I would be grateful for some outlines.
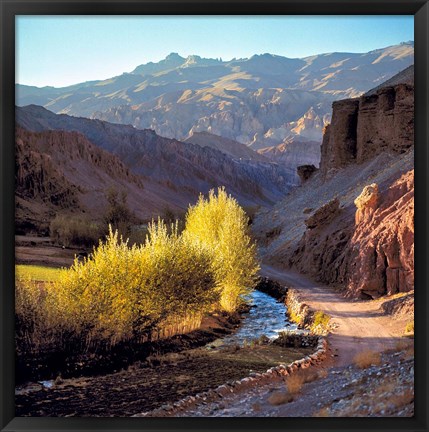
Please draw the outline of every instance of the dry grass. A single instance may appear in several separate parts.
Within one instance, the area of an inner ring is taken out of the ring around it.
[[[50,282],[54,281],[58,281],[60,276],[60,269],[47,267],[43,266],[29,265],[16,265],[15,268],[16,279],[29,279],[35,281]]]
[[[268,402],[272,405],[276,406],[284,404],[291,402],[293,399],[293,395],[287,392],[275,392],[268,398]]]
[[[362,369],[368,368],[369,367],[373,365],[380,365],[381,363],[381,357],[380,353],[368,350],[366,350],[359,353],[354,357],[354,361],[355,365]]]
[[[319,379],[323,379],[327,377],[328,375],[328,371],[326,369],[322,369],[318,371],[318,377]]]
[[[408,389],[403,392],[399,394],[393,394],[393,395],[389,397],[389,403],[393,404],[396,408],[406,407],[404,406],[408,405],[414,401],[414,391],[410,389]]]
[[[399,340],[395,345],[394,349],[389,351],[394,352],[402,352],[403,354],[403,358],[405,359],[409,359],[414,357],[414,341],[411,339],[404,338],[404,339]]]
[[[409,359],[414,357],[414,344],[412,344],[405,349],[404,354],[404,359]]]
[[[329,407],[324,407],[317,411],[313,414],[313,417],[330,417],[330,412],[328,408]]]
[[[305,382],[305,378],[304,375],[297,372],[293,374],[288,376],[285,380],[289,393],[294,394],[295,394],[299,393],[302,387]]]
[[[314,381],[322,377],[326,377],[328,372],[324,370],[322,371],[317,371],[311,368],[307,368],[305,369],[301,369],[291,375],[289,375],[285,378],[285,382],[288,389],[289,393],[293,395],[299,393],[303,385]]]
[[[395,352],[401,352],[406,350],[411,346],[409,345],[413,345],[413,342],[410,340],[403,338],[405,339],[398,340],[395,345]]]

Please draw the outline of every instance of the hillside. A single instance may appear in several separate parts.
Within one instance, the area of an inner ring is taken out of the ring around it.
[[[216,149],[160,137],[150,130],[139,130],[129,126],[112,124],[100,121],[55,114],[41,107],[35,106],[16,108],[16,122],[20,127],[29,131],[39,132],[39,137],[51,135],[58,130],[58,136],[76,138],[78,134],[80,142],[85,138],[86,154],[102,154],[105,159],[110,157],[114,163],[106,162],[98,166],[94,162],[97,158],[87,156],[83,166],[75,166],[73,143],[69,143],[64,150],[65,142],[52,140],[49,154],[56,171],[56,176],[65,176],[68,181],[89,190],[103,189],[111,182],[123,181],[117,172],[112,173],[108,171],[110,166],[121,166],[120,172],[127,170],[135,183],[137,177],[144,185],[143,190],[137,190],[136,186],[124,185],[129,194],[129,205],[141,218],[146,219],[159,215],[169,209],[176,213],[183,213],[190,203],[195,203],[200,193],[206,193],[214,187],[223,186],[245,206],[269,206],[287,193],[292,186],[298,184],[298,178],[295,172],[267,161],[260,157],[261,161],[253,160],[238,160]],[[82,205],[92,207],[96,213],[104,201],[89,195],[78,200]],[[91,177],[87,174],[101,169],[105,171],[99,176],[104,177],[104,186],[97,183],[97,176]],[[107,180],[105,176],[111,176],[112,180]],[[97,184],[91,187],[91,181]]]
[[[414,201],[414,140],[413,123],[414,89],[412,83],[402,83],[395,79],[396,84],[384,86],[368,96],[335,102],[333,106],[332,122],[326,129],[322,145],[320,169],[301,186],[295,189],[272,209],[261,213],[255,220],[253,229],[263,247],[261,253],[264,259],[288,267],[292,266],[324,283],[345,285],[348,295],[363,298],[376,298],[385,294],[389,295],[414,289],[414,227],[413,223]]]
[[[270,160],[243,144],[239,143],[239,142],[206,132],[194,132],[191,136],[184,141],[185,142],[198,145],[202,147],[209,147],[220,151],[236,159],[255,160],[253,161],[267,162]]]
[[[202,58],[196,55],[185,58],[174,52],[159,62],[140,65],[130,72],[106,80],[86,82],[62,88],[45,87],[39,88],[17,84],[17,104],[21,106],[32,104],[41,105],[54,112],[96,118],[116,123],[129,124],[141,129],[150,128],[162,136],[184,140],[194,132],[208,132],[249,145],[257,149],[280,144],[286,137],[298,140],[321,140],[323,125],[312,130],[302,126],[310,109],[323,121],[329,113],[332,101],[357,96],[385,81],[414,62],[414,46],[413,41],[364,53],[330,53],[294,59],[266,53],[248,58],[226,61]]]
[[[78,132],[55,131],[31,132],[17,127],[16,134],[16,232],[46,232],[50,221],[56,214],[60,213],[80,215],[84,214],[93,220],[101,220],[108,206],[106,193],[110,189],[126,193],[128,205],[138,218],[146,220],[164,211],[169,200],[174,201],[174,194],[166,187],[132,173],[118,157],[94,145]],[[173,210],[178,208],[171,204]],[[178,204],[186,205],[184,201]]]

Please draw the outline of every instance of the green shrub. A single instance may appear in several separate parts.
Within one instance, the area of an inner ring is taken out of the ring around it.
[[[59,214],[51,221],[50,228],[50,235],[55,243],[68,247],[72,245],[90,247],[98,243],[99,239],[103,236],[103,230],[101,225],[91,220],[84,216],[77,216],[73,215]]]

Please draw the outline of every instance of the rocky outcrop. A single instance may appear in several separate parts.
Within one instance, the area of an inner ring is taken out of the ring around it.
[[[366,296],[373,298],[386,294],[390,295],[400,292],[406,292],[414,289],[414,171],[412,170],[393,183],[380,198],[380,204],[371,208],[370,212],[362,213],[356,220],[356,226],[346,252],[349,271],[348,292],[353,295]],[[374,201],[369,199],[368,203]]]
[[[306,225],[310,230],[322,227],[328,224],[338,215],[340,211],[338,198],[335,198],[320,208],[309,218],[305,222]]]
[[[34,145],[34,141],[30,144],[27,139],[28,135],[24,130],[17,130],[16,135],[15,160],[15,192],[18,197],[44,202],[60,208],[67,208],[76,205],[78,201],[77,196],[78,192],[78,188],[67,180],[50,155],[41,151]]]
[[[302,165],[297,167],[297,171],[298,175],[301,180],[301,182],[304,182],[308,180],[313,174],[317,169],[314,165]]]
[[[375,298],[400,292],[407,292],[414,289],[414,171],[411,170],[389,185],[385,186],[381,192],[377,184],[366,185],[354,202],[356,207],[352,206],[340,213],[338,207],[338,200],[333,200],[318,210],[306,221],[307,229],[289,261],[290,264],[326,283],[345,285],[349,296],[364,298]]]
[[[323,173],[327,174],[333,170],[344,167],[356,161],[357,143],[357,128],[359,105],[359,99],[348,99],[339,101],[333,103],[333,111],[331,124],[325,127],[321,149],[321,157],[320,168]]]
[[[313,213],[305,222],[307,228],[292,255],[289,257],[288,264],[297,268],[302,271],[323,282],[331,283],[345,283],[347,276],[347,266],[344,266],[344,258],[343,254],[352,234],[352,227],[350,213],[345,210],[340,208],[340,202],[338,198],[334,198]]]
[[[388,151],[398,154],[406,152],[414,143],[414,86],[406,83],[402,83],[377,90],[375,94],[365,95],[359,98],[339,101],[333,103],[332,123],[325,128],[321,151],[321,162],[320,166],[322,173],[326,176],[331,176],[339,169],[353,163],[360,164],[373,158],[380,153]]]
[[[355,199],[354,203],[357,209],[356,211],[355,220],[356,226],[362,221],[371,217],[377,207],[379,198],[378,185],[374,183],[368,186],[365,186],[361,194]]]

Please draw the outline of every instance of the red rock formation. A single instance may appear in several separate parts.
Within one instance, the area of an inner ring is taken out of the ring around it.
[[[357,126],[359,106],[359,99],[347,99],[345,100],[337,101],[333,103],[333,112],[331,124],[326,126],[321,147],[321,158],[320,169],[325,175],[332,169],[336,169],[344,167],[351,163],[355,162],[356,158],[357,135]]]
[[[361,216],[357,221],[354,233],[347,248],[349,273],[348,290],[353,295],[376,297],[386,294],[390,295],[399,292],[411,291],[414,287],[414,169],[393,183],[389,188],[380,198],[380,205],[368,212],[362,212],[362,207],[357,209]],[[370,208],[371,199],[368,203]]]
[[[369,219],[372,215],[377,207],[379,198],[378,185],[374,183],[368,186],[365,186],[361,194],[356,198],[354,202],[357,208],[355,218],[355,222],[357,226],[361,221],[365,219]]]
[[[414,144],[414,85],[402,83],[394,86],[381,88],[374,94],[354,99],[350,99],[334,102],[332,120],[331,124],[326,127],[321,150],[321,162],[320,167],[322,172],[325,176],[352,163],[361,163],[372,158],[385,151],[390,151],[396,153],[403,153]]]
[[[389,295],[414,289],[414,169],[402,176],[381,192],[376,184],[367,185],[355,201],[356,209],[350,208],[340,211],[338,199],[331,201],[318,210],[306,221],[307,229],[289,263],[326,283],[339,283],[346,286],[349,296],[364,298],[376,298],[382,295]]]
[[[320,208],[309,218],[305,222],[307,228],[312,229],[327,225],[329,223],[338,215],[340,211],[339,206],[339,201],[337,197]]]

